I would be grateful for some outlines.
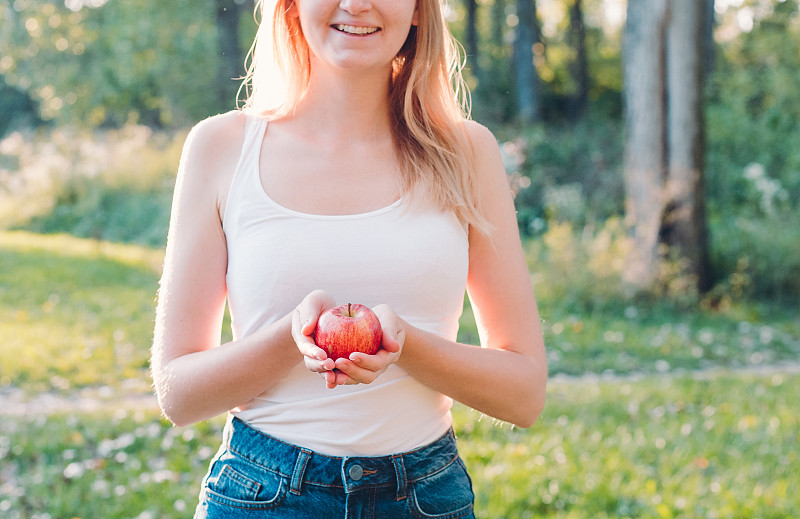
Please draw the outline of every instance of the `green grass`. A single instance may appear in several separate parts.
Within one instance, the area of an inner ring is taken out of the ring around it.
[[[539,517],[568,518],[783,518],[800,516],[800,474],[797,470],[800,417],[786,396],[800,393],[800,375],[779,374],[771,375],[719,375],[705,379],[657,377],[637,381],[557,380],[551,383],[545,416],[531,429],[521,430],[497,423],[459,405],[454,413],[460,448],[473,477],[478,517],[493,519]],[[195,506],[200,482],[217,447],[223,421],[219,418],[181,429],[169,426],[153,411],[119,411],[94,414],[6,417],[0,423],[0,513],[6,519],[29,518],[46,511],[53,518],[187,518]]]
[[[73,389],[87,386],[147,383],[149,350],[152,338],[156,294],[164,250],[56,235],[48,236],[22,232],[0,232],[0,389],[11,386],[32,391]],[[721,312],[683,312],[667,305],[659,307],[608,305],[604,311],[580,314],[560,301],[544,297],[540,303],[551,374],[659,372],[720,366],[736,367],[765,365],[797,360],[800,355],[800,316],[795,312],[752,304]],[[474,343],[478,340],[471,309],[466,301],[459,339]],[[223,340],[231,335],[226,320]]]
[[[460,448],[475,478],[480,517],[639,518],[775,518],[800,517],[800,497],[793,489],[800,488],[800,474],[797,470],[800,421],[795,407],[786,397],[800,392],[800,375],[775,374],[771,376],[721,375],[705,379],[657,377],[635,381],[564,380],[551,382],[545,416],[529,431],[496,426],[491,420],[477,420],[474,412],[463,410],[457,415],[460,420]]]
[[[607,303],[601,311],[582,311],[545,293],[540,302],[551,375],[598,374],[581,378],[553,377],[544,416],[531,430],[521,430],[500,424],[460,405],[454,411],[461,450],[474,478],[478,518],[573,518],[771,518],[800,517],[800,474],[797,470],[800,418],[792,402],[800,392],[800,374],[778,368],[760,374],[724,371],[731,367],[758,367],[796,360],[800,351],[800,320],[795,312],[754,304],[738,304],[725,311],[681,311],[668,305],[651,306]],[[0,232],[0,395],[47,392],[71,395],[82,389],[108,396],[148,390],[148,365],[157,283],[164,251],[60,235],[46,236],[21,232]],[[155,518],[188,517],[195,505],[199,483],[218,444],[222,418],[184,428],[173,428],[154,410],[134,410],[121,408],[80,413],[39,414],[33,406],[26,416],[0,414],[0,518]],[[460,339],[473,342],[477,336],[470,308],[466,303]]]
[[[71,387],[102,384],[117,386],[125,380],[145,378],[153,327],[155,298],[163,252],[156,250],[73,238],[65,235],[43,236],[20,232],[2,232],[0,236],[0,386],[15,386],[30,390],[67,389]]]
[[[636,372],[653,373],[681,370],[696,370],[714,367],[754,367],[796,361],[800,355],[800,317],[796,311],[777,308],[762,308],[754,304],[724,312],[694,311],[688,312],[666,306],[660,308],[629,306],[597,314],[581,315],[552,306],[541,302],[545,340],[548,347],[548,360],[551,373],[563,373],[572,374],[609,372],[620,374]]]

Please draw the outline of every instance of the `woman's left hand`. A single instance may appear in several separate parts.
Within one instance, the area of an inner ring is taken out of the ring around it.
[[[362,383],[367,384],[371,383],[393,363],[397,361],[401,354],[405,338],[404,322],[399,318],[392,308],[387,305],[378,305],[372,309],[380,320],[383,334],[381,347],[376,354],[372,355],[359,352],[350,353],[349,358],[340,358],[335,361],[335,370],[325,372],[325,377],[328,388],[333,388],[339,385],[349,385]]]

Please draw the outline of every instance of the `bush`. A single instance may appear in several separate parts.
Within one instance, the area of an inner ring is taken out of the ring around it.
[[[617,218],[610,218],[605,223],[592,227],[586,227],[579,233],[567,222],[553,222],[541,237],[528,242],[528,259],[537,296],[551,304],[579,312],[591,312],[625,304],[621,281],[629,244],[622,221]]]
[[[715,218],[711,223],[711,258],[714,271],[727,273],[720,285],[728,296],[733,298],[750,297],[768,299],[793,305],[800,305],[800,213],[787,211],[766,216]]]
[[[45,133],[14,133],[0,142],[0,149],[4,156],[0,165],[0,179],[3,187],[0,191],[0,228],[22,228],[44,233],[66,232],[76,236],[162,247],[166,241],[172,192],[184,134],[171,135],[156,133],[143,126],[128,126],[118,131],[84,133],[69,129],[59,129]]]
[[[591,116],[577,123],[555,123],[537,126],[526,130],[519,136],[502,144],[507,171],[526,179],[517,185],[516,203],[521,231],[527,235],[533,235],[543,228],[540,218],[568,221],[577,227],[596,220],[601,221],[621,214],[624,209],[624,184],[622,174],[623,143],[621,122],[616,119]]]

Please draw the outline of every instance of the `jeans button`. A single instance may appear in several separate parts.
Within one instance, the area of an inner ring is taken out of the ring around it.
[[[358,482],[362,478],[363,474],[363,469],[361,465],[355,464],[349,468],[348,473],[351,479]]]

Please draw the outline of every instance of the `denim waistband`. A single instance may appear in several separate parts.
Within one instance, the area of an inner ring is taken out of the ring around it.
[[[436,441],[412,451],[385,456],[372,457],[366,456],[340,457],[321,454],[305,448],[284,442],[250,426],[239,418],[231,417],[225,427],[223,443],[228,450],[267,470],[281,475],[290,481],[290,492],[297,494],[301,493],[303,485],[315,485],[340,488],[349,493],[367,488],[396,487],[398,500],[406,497],[407,485],[442,470],[458,459],[458,454],[455,435],[452,428]]]

